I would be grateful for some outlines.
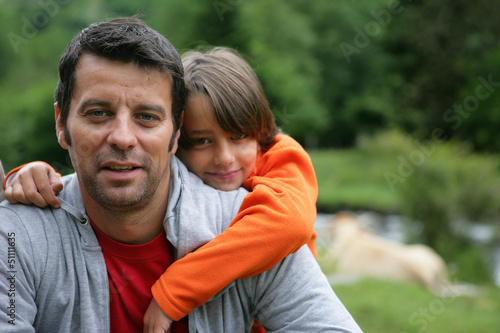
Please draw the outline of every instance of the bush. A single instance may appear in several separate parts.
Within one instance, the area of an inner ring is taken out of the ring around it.
[[[394,131],[379,134],[372,139],[365,139],[360,142],[361,149],[376,154],[392,154],[398,162],[385,175],[388,185],[399,195],[401,214],[422,224],[422,233],[411,240],[426,243],[435,249],[449,262],[460,262],[460,266],[470,268],[467,275],[476,279],[478,274],[487,280],[489,269],[479,255],[474,255],[476,247],[468,236],[467,226],[474,222],[490,223],[498,218],[500,197],[500,178],[498,174],[498,159],[491,156],[473,154],[467,145],[450,142],[446,142],[437,136],[432,141],[420,142]],[[476,262],[474,267],[464,262]]]

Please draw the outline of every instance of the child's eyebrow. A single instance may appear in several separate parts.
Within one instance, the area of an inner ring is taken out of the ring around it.
[[[190,130],[187,130],[186,133],[190,135],[207,135],[212,133],[212,131],[207,129],[194,129]]]

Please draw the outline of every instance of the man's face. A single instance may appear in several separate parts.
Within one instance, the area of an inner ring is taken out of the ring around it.
[[[59,111],[56,105],[56,124],[58,139],[61,146],[69,151],[72,162],[79,179],[83,197],[109,209],[128,209],[149,204],[156,190],[166,196],[168,192],[170,161],[171,156],[176,150],[179,131],[174,132],[174,128],[171,114],[170,77],[155,70],[144,70],[131,63],[123,63],[92,55],[84,55],[80,60],[76,72],[76,80],[71,102],[66,128],[70,144],[66,140],[64,133],[65,127],[59,122]],[[169,151],[168,147],[171,140],[176,140],[173,149]]]

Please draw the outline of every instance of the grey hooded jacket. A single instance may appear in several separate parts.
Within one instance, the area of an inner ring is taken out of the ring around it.
[[[109,332],[109,294],[106,267],[100,246],[86,216],[76,175],[63,177],[64,189],[59,196],[61,209],[42,209],[32,206],[0,204],[0,332]],[[248,332],[254,317],[262,323],[268,332],[357,332],[361,331],[351,316],[335,295],[308,249],[304,247],[296,253],[287,257],[270,270],[250,278],[234,281],[204,305],[194,310],[189,316],[189,332]],[[205,185],[174,157],[171,164],[171,178],[168,208],[164,221],[168,239],[176,249],[176,255],[180,258],[209,241],[227,228],[247,192],[243,189],[231,192],[222,192]]]

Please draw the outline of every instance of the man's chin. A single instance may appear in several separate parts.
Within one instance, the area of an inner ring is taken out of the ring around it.
[[[145,193],[143,188],[136,186],[130,186],[130,182],[119,182],[119,184],[113,184],[116,186],[105,188],[107,187],[102,186],[93,189],[89,191],[90,196],[100,205],[109,209],[113,207],[123,209],[134,207],[137,207],[144,204]]]
[[[107,194],[105,195],[100,195],[96,198],[96,202],[102,206],[109,209],[129,209],[133,208],[135,209],[141,206],[146,205],[142,197],[143,196],[121,195],[114,195]]]

